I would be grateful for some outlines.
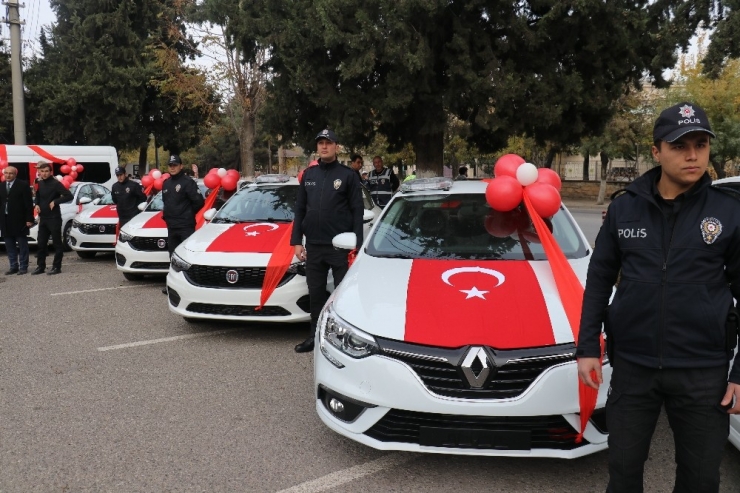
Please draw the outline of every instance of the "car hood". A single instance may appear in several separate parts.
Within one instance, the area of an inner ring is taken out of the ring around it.
[[[249,222],[233,224],[220,224],[208,223],[198,230],[183,243],[183,248],[194,253],[256,253],[271,254],[281,242],[290,242],[289,230],[292,223]]]
[[[361,253],[332,297],[335,312],[344,320],[362,330],[381,337],[418,344],[445,347],[458,347],[471,344],[507,349],[537,347],[574,342],[574,337],[561,302],[548,261],[496,261],[377,258]],[[579,280],[584,284],[589,257],[570,262]]]
[[[156,236],[166,234],[167,227],[166,224],[162,218],[162,211],[144,211],[135,216],[123,226],[122,231],[135,236]]]
[[[75,219],[82,223],[95,223],[99,224],[110,223],[118,223],[117,205],[93,205],[86,208],[81,212],[76,215]]]

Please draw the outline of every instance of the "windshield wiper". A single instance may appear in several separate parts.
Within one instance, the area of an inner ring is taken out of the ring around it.
[[[392,254],[373,254],[371,255],[380,258],[406,259],[410,259],[417,258],[409,255],[411,254],[394,253]]]
[[[282,218],[277,218],[269,217],[267,218],[250,219],[250,222],[274,222],[272,223],[279,222],[277,223],[286,222],[290,222],[294,221],[292,219]]]
[[[226,216],[222,216],[220,217],[216,217],[213,222],[222,223],[234,223],[232,224],[243,222],[238,219],[232,217]]]

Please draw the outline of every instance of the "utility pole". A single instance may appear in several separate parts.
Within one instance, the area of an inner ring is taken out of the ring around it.
[[[17,0],[7,0],[3,2],[8,8],[8,17],[4,20],[10,27],[11,55],[12,87],[14,129],[15,145],[26,145],[26,138],[24,95],[22,77],[21,50],[21,22],[19,14],[19,7],[25,7],[25,4],[20,5]]]

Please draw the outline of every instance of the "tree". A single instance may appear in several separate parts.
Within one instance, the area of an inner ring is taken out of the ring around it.
[[[711,38],[711,42],[702,60],[702,72],[711,78],[716,78],[720,76],[722,69],[729,60],[740,58],[740,0],[714,0],[715,15],[711,25],[714,29]]]
[[[270,46],[271,57],[267,64],[273,72],[268,113],[299,142],[304,142],[321,127],[329,123],[350,147],[369,143],[376,132],[386,135],[395,149],[411,141],[421,174],[442,174],[444,129],[450,113],[470,125],[470,138],[483,152],[503,147],[510,135],[525,134],[560,147],[577,142],[582,136],[600,133],[612,113],[611,103],[631,84],[637,84],[645,71],[650,73],[656,86],[666,85],[661,72],[675,64],[677,47],[685,48],[698,23],[709,19],[708,4],[675,0],[553,2],[485,0],[274,0],[267,2],[243,2],[242,7],[255,13],[257,31],[243,38],[246,44],[257,37]]]
[[[15,141],[14,136],[13,106],[12,95],[12,76],[11,72],[10,55],[4,50],[4,42],[0,39],[0,144],[11,144]]]

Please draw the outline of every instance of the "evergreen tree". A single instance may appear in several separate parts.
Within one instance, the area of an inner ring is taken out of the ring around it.
[[[15,142],[14,135],[13,109],[12,94],[12,79],[10,59],[10,55],[5,49],[4,43],[0,39],[0,144],[11,144]]]

